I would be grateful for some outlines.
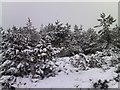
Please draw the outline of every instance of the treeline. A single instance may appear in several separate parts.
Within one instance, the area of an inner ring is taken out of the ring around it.
[[[55,24],[50,24],[44,27],[43,28],[40,32],[41,35],[44,40],[49,42],[54,47],[61,47],[65,48],[61,52],[60,56],[71,56],[79,53],[83,53],[87,55],[89,54],[96,53],[96,51],[102,51],[108,49],[118,50],[120,47],[120,27],[117,26],[117,25],[114,27],[113,28],[111,27],[116,20],[111,16],[112,15],[107,16],[103,13],[99,16],[101,17],[97,20],[101,23],[99,25],[95,26],[95,29],[91,28],[87,30],[83,30],[82,26],[80,26],[80,27],[76,25],[74,26],[74,30],[71,30],[71,25],[70,25],[67,23],[64,25],[58,21],[55,22]],[[98,29],[100,26],[100,30],[96,30],[97,27]]]
[[[98,51],[102,51],[107,50],[107,51],[112,50],[116,52],[119,51],[120,47],[120,27],[116,26],[112,28],[111,27],[116,20],[111,16],[112,15],[106,16],[103,12],[100,16],[100,19],[97,20],[101,23],[98,25],[93,29],[91,28],[87,30],[83,30],[82,25],[80,28],[76,25],[74,26],[74,30],[71,30],[71,26],[67,22],[64,26],[61,22],[57,21],[53,24],[48,24],[47,26],[43,26],[39,31],[33,26],[31,21],[28,17],[28,21],[26,25],[27,26],[16,28],[18,27],[14,26],[8,30],[4,30],[2,27],[0,30],[0,35],[2,39],[0,45],[1,52],[2,56],[2,60],[1,58],[0,63],[1,76],[6,75],[12,75],[17,77],[19,76],[23,77],[28,75],[32,75],[32,77],[41,77],[42,79],[45,77],[54,76],[56,72],[55,67],[56,69],[55,61],[56,63],[55,57],[59,57],[72,56],[76,54],[82,53],[86,55],[90,54],[94,54]],[[98,31],[96,31],[97,26],[102,28]]]

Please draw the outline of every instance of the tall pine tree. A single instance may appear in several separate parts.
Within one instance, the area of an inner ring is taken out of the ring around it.
[[[111,24],[112,26],[113,24],[116,20],[110,15],[109,15],[106,17],[105,13],[103,13],[100,15],[100,19],[97,20],[101,23],[98,25],[94,27],[96,28],[97,27],[101,27],[102,29],[98,31],[99,37],[100,35],[99,43],[103,44],[102,45],[102,48],[105,49],[109,49],[112,42],[112,33],[110,28]]]

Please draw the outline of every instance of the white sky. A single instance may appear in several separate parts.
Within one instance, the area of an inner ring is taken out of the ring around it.
[[[120,0],[0,0],[3,2],[118,2]]]
[[[0,1],[0,27],[2,24],[2,3]]]
[[[2,2],[2,24],[3,28],[8,28],[13,26],[14,25],[19,27],[25,25],[26,21],[27,21],[27,17],[30,17],[33,23],[33,25],[39,28],[41,24],[47,25],[48,23],[52,23],[58,20],[64,23],[68,23],[67,22],[73,26],[76,24],[80,26],[81,25],[83,25],[83,28],[87,29],[92,27],[97,24],[98,24],[97,19],[100,15],[100,13],[105,12],[107,15],[110,14],[115,18],[118,19],[118,3],[116,2],[75,2],[38,2],[18,2]],[[1,22],[0,24],[1,26]]]

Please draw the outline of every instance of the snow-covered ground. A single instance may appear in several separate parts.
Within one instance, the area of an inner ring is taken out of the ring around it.
[[[36,82],[31,82],[31,79],[29,78],[17,78],[17,82],[12,86],[14,86],[18,88],[93,88],[93,83],[98,81],[99,79],[103,80],[107,79],[105,80],[109,81],[108,86],[109,84],[109,88],[118,88],[118,84],[113,78],[117,76],[118,75],[114,72],[115,70],[115,68],[113,67],[110,68],[105,71],[99,68],[93,68],[86,71],[80,71],[79,69],[79,71],[70,64],[69,59],[70,58],[66,57],[64,58],[60,58],[62,59],[58,60],[57,64],[59,64],[59,69],[61,69],[61,73],[60,71],[55,77],[44,78],[46,79],[40,80],[32,80]]]

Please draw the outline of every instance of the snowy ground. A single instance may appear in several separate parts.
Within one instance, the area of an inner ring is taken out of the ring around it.
[[[60,65],[59,68],[61,68],[62,71],[57,75],[54,77],[44,78],[46,79],[40,80],[34,80],[37,81],[33,83],[30,78],[17,78],[17,80],[16,84],[12,85],[18,88],[93,88],[93,83],[98,81],[99,79],[103,80],[107,79],[109,82],[109,88],[118,88],[118,83],[113,80],[114,76],[115,78],[117,74],[114,72],[115,68],[113,67],[112,67],[109,69],[105,71],[101,69],[96,68],[90,69],[86,71],[80,71],[76,72],[77,70],[71,66],[68,60],[70,59],[67,56],[66,58],[62,58],[62,60],[58,60],[60,61],[56,63]]]

